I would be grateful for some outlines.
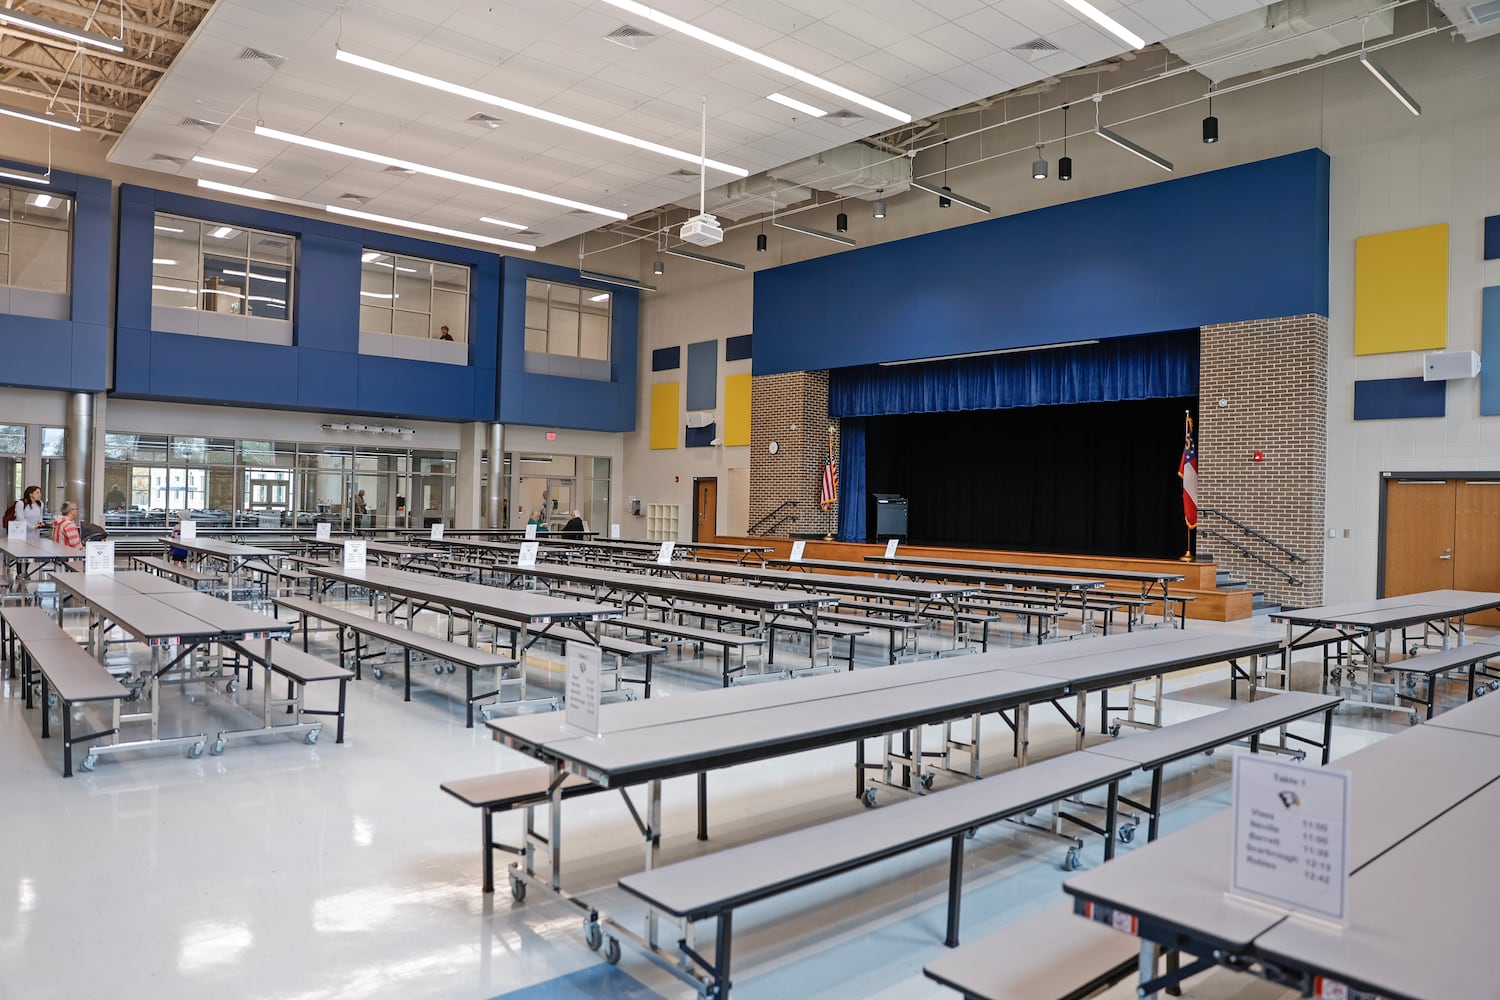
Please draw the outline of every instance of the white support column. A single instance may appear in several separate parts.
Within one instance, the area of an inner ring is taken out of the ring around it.
[[[484,499],[485,522],[488,527],[497,529],[505,527],[503,506],[504,486],[504,424],[497,422],[488,425],[488,474]]]
[[[482,513],[480,489],[481,458],[485,441],[485,423],[470,422],[461,425],[456,478],[456,497],[454,523],[454,528],[474,528],[482,526]]]

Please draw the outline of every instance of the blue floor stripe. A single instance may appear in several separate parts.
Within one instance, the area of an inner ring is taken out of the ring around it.
[[[601,964],[496,997],[494,1000],[605,1000],[663,1000],[662,996],[613,966]]]

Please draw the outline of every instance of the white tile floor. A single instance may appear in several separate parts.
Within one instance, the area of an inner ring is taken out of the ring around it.
[[[491,898],[479,892],[478,816],[438,790],[441,780],[523,766],[528,762],[463,725],[461,676],[418,673],[413,703],[402,703],[397,671],[350,685],[348,742],[335,746],[331,728],[314,748],[290,738],[232,745],[224,756],[188,760],[177,750],[104,758],[95,772],[61,779],[58,740],[40,741],[37,712],[25,712],[19,682],[3,683],[0,714],[0,998],[251,998],[436,997],[478,1000],[533,986],[526,996],[620,995],[622,978],[585,993],[542,984],[601,963],[582,943],[577,914],[537,897],[517,905],[503,889]],[[941,953],[947,848],[941,845],[737,913],[735,995],[743,998],[954,997],[921,975],[922,962]],[[668,782],[664,796],[666,862],[860,810],[850,793],[851,750],[839,747],[711,775],[712,842],[702,846],[692,837],[694,797],[691,781]],[[1061,846],[998,826],[981,832],[971,848],[963,936],[971,941],[1059,898]],[[569,806],[570,883],[609,914],[639,915],[613,883],[640,865],[639,837],[617,797],[600,794]],[[1229,754],[1181,767],[1171,778],[1170,830],[1225,805]],[[1192,998],[1251,1000],[1287,994],[1241,976],[1218,972],[1189,985]],[[221,694],[195,698],[180,688],[163,697],[168,718],[195,729],[226,711]],[[1335,752],[1347,753],[1406,722],[1353,714],[1336,727]],[[1220,671],[1177,680],[1171,718],[1200,712]],[[658,674],[659,697],[708,686],[711,672],[671,659]],[[620,969],[663,997],[691,996],[680,983],[627,952]],[[1051,711],[1033,714],[1034,753],[1064,749],[1071,738]],[[1226,625],[1190,622],[1191,629],[1272,627],[1261,621]],[[1008,766],[998,732],[992,769]],[[1097,839],[1084,851],[1087,863],[1099,863]],[[1134,996],[1127,982],[1108,996]]]

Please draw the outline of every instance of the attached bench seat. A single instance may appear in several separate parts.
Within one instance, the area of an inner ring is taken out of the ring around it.
[[[761,616],[736,609],[700,604],[677,604],[661,608],[664,614],[696,618],[704,625],[709,619],[726,624],[735,624],[745,628],[759,628],[762,624]],[[850,625],[826,620],[824,613],[819,611],[817,632],[830,640],[830,661],[833,656],[833,641],[840,638],[847,642],[847,668],[852,671],[856,637],[868,634],[869,628],[863,625]],[[780,631],[811,635],[812,624],[794,617],[782,616],[774,620],[768,616],[764,624],[767,632],[767,663],[774,662],[775,634]]]
[[[1127,978],[1139,965],[1139,940],[1107,925],[1075,916],[1070,901],[1064,901],[928,963],[923,971],[930,978],[961,993],[965,1000],[1081,1000]]]
[[[277,597],[272,599],[275,608],[287,610],[297,615],[303,632],[304,652],[307,646],[308,631],[305,625],[310,618],[334,624],[339,631],[340,663],[351,651],[355,659],[355,678],[361,679],[363,661],[373,655],[364,653],[364,639],[375,639],[395,645],[403,650],[404,691],[403,700],[411,701],[411,660],[413,651],[466,669],[466,728],[473,728],[475,703],[499,696],[503,670],[519,665],[515,658],[458,643],[329,606],[318,601],[297,597]],[[497,674],[496,689],[475,694],[474,675],[477,670],[494,668]],[[352,652],[346,644],[346,631],[355,637]]]
[[[273,672],[286,678],[288,682],[288,694],[284,704],[292,710],[295,724],[301,724],[303,715],[332,716],[337,718],[336,743],[344,743],[347,682],[355,676],[353,671],[308,652],[304,652],[288,642],[274,641],[270,667]],[[305,708],[304,695],[307,685],[329,680],[338,680],[338,701],[336,710],[317,710]],[[226,644],[237,654],[252,663],[265,666],[264,657],[256,644],[236,641]]]
[[[598,645],[602,650],[616,657],[618,683],[634,683],[643,685],[643,697],[650,699],[653,661],[656,654],[665,652],[664,647],[635,641],[621,636],[601,635],[594,637],[577,628],[555,627],[545,633],[541,638],[554,639],[564,642],[581,642]],[[641,657],[644,669],[643,678],[639,679],[626,677],[621,669],[624,659]]]
[[[24,666],[23,673],[28,708],[32,708],[32,677],[40,676],[41,712],[41,737],[49,738],[49,694],[55,693],[63,728],[63,777],[73,776],[73,746],[117,733],[119,726],[75,736],[72,730],[72,705],[90,702],[119,702],[129,697],[131,692],[94,659],[45,612],[35,607],[10,607],[1,612],[9,634],[19,645]],[[82,763],[85,770],[93,770],[94,758],[92,754]]]
[[[524,854],[524,848],[495,840],[493,832],[493,814],[523,808],[527,810],[526,827],[531,828],[531,809],[548,802],[552,771],[546,766],[532,766],[523,769],[443,782],[440,787],[445,792],[470,806],[481,809],[482,892],[494,892],[494,851],[498,850],[517,855]],[[564,799],[603,790],[603,786],[593,784],[580,776],[564,775],[561,788]]]
[[[756,647],[764,648],[766,640],[760,637],[694,627],[670,621],[660,621],[642,618],[626,618],[609,623],[624,630],[640,632],[648,637],[665,636],[684,642],[696,643],[701,653],[703,645],[717,645],[721,650],[722,687],[729,687],[733,674],[746,670],[749,650]],[[738,650],[740,655],[738,668],[732,665],[731,650]]]
[[[1439,677],[1454,670],[1466,669],[1468,678],[1468,699],[1473,697],[1475,675],[1479,664],[1500,657],[1500,647],[1486,642],[1471,642],[1464,645],[1428,652],[1383,664],[1383,668],[1389,671],[1407,675],[1412,681],[1412,685],[1404,690],[1398,690],[1397,695],[1401,700],[1425,706],[1425,717],[1430,720],[1433,716],[1437,699],[1436,686]],[[1415,682],[1419,679],[1425,680],[1425,697],[1418,695]],[[1414,709],[1410,719],[1415,724],[1418,720],[1418,712]]]
[[[223,577],[217,574],[204,572],[172,563],[164,558],[136,555],[131,557],[133,563],[144,569],[169,578],[197,589],[199,584],[220,585],[224,582]]]

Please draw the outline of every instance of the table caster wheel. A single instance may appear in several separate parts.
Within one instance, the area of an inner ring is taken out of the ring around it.
[[[97,754],[90,754],[83,759],[81,765],[81,769],[86,772],[93,772],[98,762]]]
[[[444,668],[442,664],[436,664],[434,667],[434,672],[436,676],[441,677],[444,672]]]
[[[1300,763],[1306,760],[1306,752],[1300,750],[1293,753],[1292,758],[1293,762]]]
[[[304,741],[308,746],[316,745],[318,741],[320,730],[309,730],[304,737]]]
[[[220,738],[214,742],[210,748],[211,755],[215,756],[219,756],[223,754],[226,747],[226,742]]]
[[[447,667],[447,672],[451,674],[456,673],[456,665],[450,663]]]
[[[919,778],[919,783],[922,789],[929,790],[932,788],[935,776],[931,773],[923,773]]]
[[[1419,712],[1413,711],[1409,713],[1409,721],[1412,726],[1417,726],[1420,722]]]
[[[1204,751],[1204,755],[1210,757],[1214,756],[1217,748],[1209,748]]]
[[[231,679],[226,685],[225,689],[227,694],[232,695],[236,694],[239,688],[239,683],[237,679]]]
[[[594,951],[598,951],[603,943],[603,933],[599,924],[592,920],[585,922],[585,942],[590,949]]]
[[[1475,689],[1475,697],[1483,697],[1490,689],[1487,685],[1481,684]]]
[[[377,666],[372,668],[372,674],[377,680],[383,678],[383,668]]]
[[[1112,737],[1118,737],[1121,731],[1122,726],[1118,723],[1110,724],[1109,731],[1109,735]]]
[[[1118,833],[1119,840],[1123,843],[1131,843],[1134,838],[1136,827],[1134,824],[1125,824],[1120,827]]]
[[[205,741],[197,741],[191,745],[188,751],[188,757],[191,759],[196,759],[201,757],[205,749]]]
[[[1082,864],[1080,850],[1076,847],[1069,847],[1061,867],[1065,871],[1074,871],[1080,868]]]
[[[607,963],[611,965],[617,965],[621,957],[621,947],[617,938],[609,937],[605,944],[604,957]]]
[[[1489,689],[1492,691],[1500,690],[1500,680],[1492,680],[1489,684]]]
[[[526,891],[527,887],[526,883],[517,878],[510,878],[510,888],[513,899],[517,902],[523,902],[526,897]]]
[[[861,797],[861,801],[864,806],[868,808],[873,808],[876,804],[877,790],[872,787],[865,789]]]

